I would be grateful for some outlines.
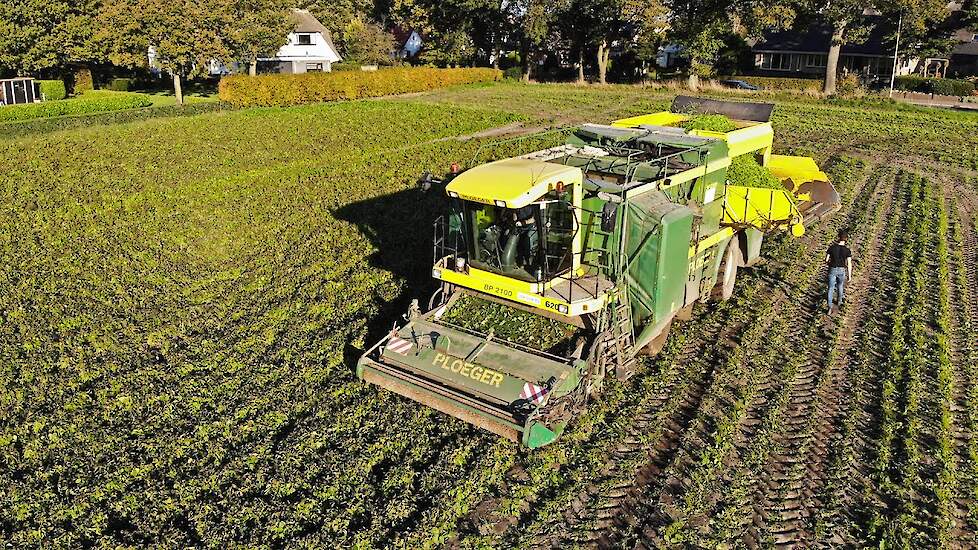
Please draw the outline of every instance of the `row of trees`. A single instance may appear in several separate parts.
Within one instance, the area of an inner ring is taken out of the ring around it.
[[[585,57],[593,58],[598,82],[605,83],[611,47],[630,49],[640,58],[653,59],[657,48],[666,43],[678,44],[689,63],[690,85],[695,86],[700,77],[711,75],[732,38],[757,39],[767,32],[786,29],[799,22],[827,24],[833,28],[831,46],[827,53],[825,92],[834,92],[841,45],[863,39],[869,31],[867,13],[882,15],[882,20],[896,22],[902,18],[903,50],[909,53],[932,54],[948,49],[947,37],[934,35],[935,24],[947,18],[947,0],[495,0],[394,0],[389,9],[393,17],[425,30],[429,36],[440,38],[443,59],[449,61],[464,61],[482,54],[498,62],[500,44],[518,45],[523,66],[523,78],[528,79],[536,56],[545,51],[571,52],[576,58],[579,79],[584,80]],[[978,0],[967,0],[967,6],[978,24]]]
[[[946,0],[339,0],[329,3],[305,0],[214,0],[22,0],[0,4],[0,68],[27,73],[108,62],[127,67],[145,65],[149,46],[153,46],[157,66],[173,75],[178,96],[181,78],[205,69],[210,59],[248,62],[253,70],[258,57],[275,52],[290,29],[289,8],[309,8],[330,30],[343,53],[370,55],[377,43],[391,44],[380,28],[396,25],[419,31],[426,41],[421,61],[438,65],[500,64],[501,52],[517,49],[524,79],[529,79],[536,61],[547,52],[569,54],[578,67],[578,79],[585,80],[585,66],[596,66],[596,80],[605,83],[612,47],[629,50],[639,58],[652,60],[659,45],[678,43],[689,62],[690,84],[712,73],[731,37],[758,38],[765,32],[788,28],[799,20],[831,24],[834,31],[824,79],[827,93],[834,90],[841,44],[859,40],[868,31],[863,14],[870,8],[894,23],[902,16],[904,44],[910,52],[944,47],[931,31],[946,15]],[[965,9],[978,25],[978,0],[966,0]],[[362,23],[373,19],[380,25]]]
[[[144,67],[148,61],[148,53],[152,47],[155,66],[172,75],[178,101],[182,102],[181,78],[205,71],[212,59],[227,61],[246,60],[254,67],[258,56],[277,50],[292,27],[287,1],[281,0],[28,0],[24,2],[4,3],[0,9],[0,66],[10,72],[33,74],[49,72],[67,72],[73,69],[109,63],[123,67]]]

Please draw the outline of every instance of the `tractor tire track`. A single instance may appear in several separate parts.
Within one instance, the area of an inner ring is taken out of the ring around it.
[[[744,442],[750,439],[750,432],[757,424],[757,419],[740,415],[732,428],[737,435],[733,452],[717,450],[709,446],[713,434],[709,430],[717,415],[734,407],[741,408],[735,402],[742,399],[749,407],[764,406],[767,401],[761,392],[772,386],[772,371],[769,366],[777,361],[771,356],[748,369],[749,373],[725,387],[712,387],[708,395],[715,398],[705,402],[696,430],[685,439],[682,451],[666,472],[670,475],[658,485],[647,488],[642,499],[645,505],[629,513],[642,519],[625,539],[624,546],[630,545],[629,537],[641,537],[640,545],[658,546],[669,542],[669,532],[676,528],[692,530],[698,535],[712,536],[709,515],[697,511],[693,517],[685,517],[675,509],[679,500],[692,498],[705,504],[708,511],[720,498],[717,494],[701,494],[703,484],[716,483],[713,472],[706,472],[709,479],[703,480],[701,470],[695,467],[697,456],[723,451],[722,463],[729,467],[745,449]],[[811,255],[819,255],[824,242],[831,231],[830,224],[821,224],[803,240],[800,250],[808,252],[797,255],[794,262],[780,267],[789,277],[797,271],[806,272],[799,267],[806,265],[811,274],[803,276],[800,280],[808,280],[808,287],[820,285],[822,277],[815,276],[811,266],[821,266],[820,257],[813,262]],[[863,166],[862,175],[846,195],[847,211],[851,217],[854,204],[862,205],[873,190],[867,190],[867,168]],[[784,314],[796,308],[795,300],[784,294],[783,299],[779,298],[774,317],[780,319],[787,318]],[[750,349],[744,359],[757,357],[766,352],[781,352],[760,344],[757,349]],[[784,322],[779,330],[792,332],[805,325],[801,322],[791,326]],[[766,320],[765,333],[769,331],[770,320]],[[719,473],[725,468],[714,468]],[[716,410],[712,410],[708,405],[714,405]],[[773,266],[776,272],[780,266]],[[814,252],[817,243],[818,253]],[[775,276],[775,280],[784,278]]]
[[[737,335],[743,331],[747,321],[724,318],[695,338],[675,360],[672,368],[677,371],[676,377],[653,398],[644,404],[643,411],[637,415],[628,437],[608,456],[606,466],[595,480],[572,502],[556,535],[538,537],[530,543],[535,547],[564,547],[571,544],[606,547],[612,544],[612,533],[629,527],[628,517],[621,512],[639,505],[638,500],[650,487],[661,486],[664,470],[672,461],[702,405],[703,397],[713,378],[715,364],[723,360],[739,346]],[[759,281],[748,300],[761,298],[765,304],[787,299],[782,292]],[[738,303],[739,308],[747,305]]]
[[[679,450],[680,443],[697,415],[714,365],[736,349],[732,337],[743,329],[744,321],[725,326],[721,340],[731,342],[725,349],[695,345],[688,347],[679,361],[690,379],[681,380],[681,392],[669,387],[660,398],[651,402],[660,412],[639,414],[631,434],[623,445],[612,454],[598,476],[568,507],[560,524],[546,528],[547,533],[533,539],[531,545],[559,547],[574,544],[605,546],[613,544],[619,531],[634,530],[635,514],[623,514],[624,510],[634,509],[645,495],[654,494],[663,488],[665,470]],[[754,295],[767,298],[754,307],[772,303],[786,304],[792,301],[774,277],[755,289]],[[817,227],[800,241],[807,246],[822,242],[827,231],[824,227]],[[795,258],[790,262],[776,268],[792,272],[799,271],[805,259]],[[863,166],[862,175],[853,190],[861,190],[866,183],[868,170]],[[714,342],[718,340],[713,333],[707,333],[705,341]],[[737,303],[737,307],[743,309],[749,305]],[[779,260],[773,260],[770,265],[776,265]]]
[[[854,206],[845,224],[850,227],[862,226],[866,213],[872,213],[874,222],[868,230],[854,234],[853,244],[859,263],[859,274],[847,288],[847,310],[837,324],[820,319],[800,338],[801,354],[803,365],[789,386],[791,391],[785,413],[785,424],[773,437],[772,446],[780,451],[774,453],[760,475],[760,496],[752,506],[756,513],[746,535],[746,544],[751,547],[769,540],[778,546],[808,544],[813,537],[811,517],[820,508],[813,498],[825,476],[829,439],[835,432],[835,422],[846,377],[845,352],[851,347],[855,328],[866,314],[868,293],[874,287],[879,271],[884,220],[889,219],[893,206],[892,173],[881,173],[868,200],[872,203],[871,209]],[[809,292],[809,302],[802,312],[803,317],[824,307],[823,284],[816,284]]]
[[[873,282],[866,288],[870,293],[848,319],[843,331],[841,353],[836,357],[843,371],[834,405],[836,411],[827,440],[828,452],[825,475],[817,479],[814,502],[810,507],[816,513],[808,526],[812,531],[812,546],[827,547],[858,544],[860,534],[849,529],[856,523],[860,506],[854,505],[876,489],[868,477],[871,471],[868,460],[874,450],[873,441],[877,431],[875,410],[879,408],[878,396],[881,380],[878,368],[886,360],[883,351],[890,321],[900,255],[894,252],[903,248],[904,234],[900,229],[905,221],[909,197],[897,178],[892,185],[890,201],[890,215],[884,218],[885,236],[880,246],[885,253],[877,256],[873,269]]]
[[[595,505],[589,513],[570,517],[570,540],[560,539],[547,542],[549,546],[560,547],[567,543],[607,545],[609,541],[601,535],[606,530],[622,527],[620,510],[632,505],[643,487],[654,481],[676,452],[678,443],[687,431],[701,405],[704,393],[713,376],[713,364],[720,360],[736,346],[732,340],[743,325],[726,322],[716,330],[706,333],[692,345],[688,346],[676,363],[683,373],[678,374],[676,380],[651,402],[632,427],[629,438],[614,451],[602,476],[615,481],[605,491],[597,492],[590,487],[586,497],[575,502],[574,507],[583,511],[589,500]],[[728,343],[720,346],[710,346],[710,341]],[[632,468],[622,467],[638,462],[637,466]],[[651,437],[640,437],[651,432]]]

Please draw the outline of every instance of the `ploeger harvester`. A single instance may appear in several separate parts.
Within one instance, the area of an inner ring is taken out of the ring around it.
[[[424,313],[414,303],[403,324],[366,351],[357,364],[358,377],[535,449],[556,439],[609,375],[627,379],[638,366],[637,355],[658,353],[675,318],[687,318],[696,302],[731,297],[738,269],[758,261],[764,234],[782,229],[802,236],[805,223],[832,213],[841,206],[838,193],[811,157],[773,155],[772,105],[718,101],[679,96],[669,111],[618,120],[609,125],[587,124],[575,129],[564,145],[472,167],[443,180],[450,208],[435,224],[433,277],[442,283]],[[466,293],[578,326],[578,334],[568,354],[552,354],[451,324],[442,318]],[[782,182],[783,190],[733,185],[727,181],[727,166],[739,155],[752,155]],[[728,132],[685,130],[680,125],[694,113],[727,115],[738,128]]]

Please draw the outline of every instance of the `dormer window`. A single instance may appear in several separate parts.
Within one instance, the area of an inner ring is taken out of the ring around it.
[[[312,34],[297,34],[297,45],[312,45]]]

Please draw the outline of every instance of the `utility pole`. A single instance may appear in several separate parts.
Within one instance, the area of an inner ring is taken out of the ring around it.
[[[889,97],[892,98],[895,84],[895,79],[897,67],[900,42],[902,27],[902,10],[901,10],[898,22],[898,29],[896,37],[896,42],[893,61],[893,68],[891,72],[891,79],[889,93]]]

